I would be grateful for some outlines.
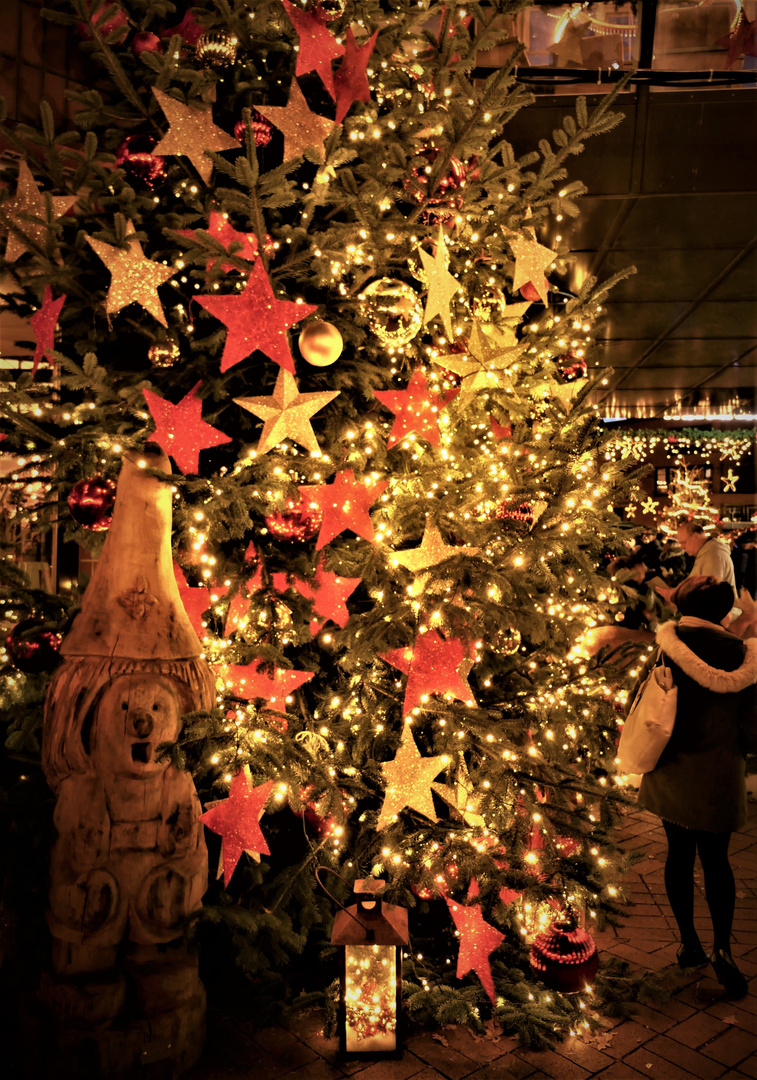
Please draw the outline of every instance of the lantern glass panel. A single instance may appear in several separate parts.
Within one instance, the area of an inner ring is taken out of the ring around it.
[[[345,976],[346,1048],[347,1053],[393,1052],[397,1047],[398,992],[397,949],[395,945],[345,945]]]

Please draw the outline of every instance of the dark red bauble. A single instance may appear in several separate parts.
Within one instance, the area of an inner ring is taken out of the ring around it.
[[[294,542],[305,542],[314,537],[320,529],[323,518],[322,513],[317,509],[306,506],[303,501],[283,511],[275,513],[266,517],[265,523],[269,531],[276,539]]]
[[[347,5],[346,0],[317,0],[315,7],[316,11],[324,21],[329,22],[335,20],[344,14]]]
[[[252,133],[254,144],[259,147],[265,147],[272,139],[272,124],[255,109],[251,107],[249,124],[242,119],[235,124],[234,131],[234,137],[243,144],[248,126]]]
[[[32,617],[17,623],[6,637],[6,648],[10,662],[18,670],[27,674],[39,674],[53,669],[59,661],[59,652],[63,636],[47,627],[42,619]]]
[[[156,34],[147,31],[137,32],[132,40],[131,45],[132,51],[135,57],[139,57],[143,53],[163,53],[163,46],[161,40]]]
[[[116,492],[116,482],[98,475],[89,479],[82,480],[75,484],[68,497],[68,504],[71,515],[79,525],[92,531],[106,531],[110,525],[112,518]]]
[[[537,302],[541,301],[541,297],[532,282],[526,282],[520,289],[520,295],[526,300],[533,302]],[[548,282],[545,277],[543,287],[546,294],[548,288]]]
[[[418,203],[426,201],[428,206],[443,207],[450,211],[462,208],[464,201],[462,195],[454,193],[466,184],[466,168],[460,160],[452,156],[448,164],[446,173],[437,179],[433,196],[427,199],[427,186],[429,181],[430,169],[440,152],[437,147],[431,146],[419,151],[417,156],[426,159],[427,166],[413,166],[411,170],[412,178],[404,181],[404,187]]]
[[[133,179],[137,180],[151,188],[159,181],[164,179],[166,174],[165,161],[163,157],[154,155],[152,151],[156,144],[156,139],[146,134],[134,134],[126,137],[117,148],[115,153],[117,165],[124,170]]]
[[[110,2],[97,5],[97,0],[90,0],[87,6],[92,16],[92,20],[100,34],[105,38],[115,31],[120,31],[115,42],[120,43],[124,41],[128,32],[128,20],[124,11],[119,8],[108,18],[104,18],[105,11],[113,6]],[[93,36],[86,22],[77,22],[76,27],[81,37],[88,40]]]
[[[577,993],[585,990],[597,973],[599,961],[596,945],[590,934],[579,927],[573,909],[568,909],[555,919],[549,928],[536,936],[530,949],[530,963],[535,976],[549,989],[566,994]]]
[[[567,355],[558,359],[558,365],[564,365],[559,367],[560,374],[566,382],[576,381],[582,378],[586,378],[588,374],[588,368],[585,360]]]

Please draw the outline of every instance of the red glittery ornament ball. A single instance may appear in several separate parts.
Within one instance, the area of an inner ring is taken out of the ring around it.
[[[106,531],[111,523],[116,492],[116,482],[98,475],[97,476],[77,482],[72,489],[68,497],[68,506],[72,517],[81,526],[92,531]]]
[[[322,513],[316,508],[307,506],[304,502],[299,502],[282,511],[270,515],[265,519],[265,523],[271,535],[277,539],[293,542],[304,542],[314,537],[320,529],[323,518]]]
[[[569,908],[554,920],[549,928],[536,936],[530,949],[530,964],[535,975],[548,989],[567,994],[581,992],[591,983],[598,970],[599,960],[595,943],[590,934],[578,926],[574,912]]]
[[[524,299],[532,302],[536,302],[541,300],[539,293],[533,283],[529,281],[524,284],[519,290],[520,294]],[[548,283],[546,278],[544,278],[544,290],[547,291],[548,287]]]
[[[239,142],[244,143],[246,131],[250,127],[255,145],[261,147],[268,145],[272,137],[272,124],[255,109],[251,107],[249,123],[242,119],[235,124],[234,131],[234,136]]]
[[[29,674],[39,674],[53,669],[59,660],[59,652],[63,636],[47,627],[41,619],[32,617],[17,623],[6,637],[6,648],[10,662],[17,670]]]
[[[143,53],[163,53],[163,46],[161,40],[156,34],[146,31],[142,31],[135,34],[130,46],[135,57],[139,56]]]
[[[116,31],[120,31],[117,37],[113,43],[120,43],[124,41],[128,32],[128,20],[126,15],[120,7],[113,11],[113,4],[109,3],[97,4],[97,0],[90,0],[87,6],[94,24],[99,34],[105,38]],[[76,27],[81,37],[88,40],[94,37],[87,22],[77,22]],[[105,13],[109,10],[113,12],[105,19]]]
[[[166,173],[164,157],[153,155],[152,151],[156,144],[156,139],[149,135],[143,134],[129,135],[120,143],[115,152],[116,164],[121,168],[133,179],[138,180],[151,188],[158,181],[163,179]]]

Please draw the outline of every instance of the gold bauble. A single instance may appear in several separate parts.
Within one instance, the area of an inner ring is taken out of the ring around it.
[[[306,325],[299,337],[298,343],[300,351],[305,360],[313,366],[324,367],[333,364],[341,354],[343,347],[343,339],[338,329],[331,323],[319,320]]]
[[[423,322],[423,305],[419,297],[411,287],[399,279],[381,278],[371,283],[359,296],[364,314],[368,319],[371,330],[383,345],[389,347],[399,347],[409,343],[421,329]]]
[[[522,637],[520,631],[516,628],[511,626],[507,630],[497,631],[493,636],[493,643],[494,651],[502,655],[509,656],[513,655],[517,653],[522,641]]]
[[[238,40],[235,36],[222,31],[207,31],[198,38],[195,48],[197,57],[205,67],[220,69],[233,64],[236,60]]]
[[[148,357],[152,365],[157,368],[169,368],[173,366],[180,357],[180,349],[178,343],[172,340],[165,341],[156,341],[148,348]]]

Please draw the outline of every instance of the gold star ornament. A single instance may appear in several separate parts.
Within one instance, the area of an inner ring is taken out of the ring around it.
[[[259,112],[284,134],[284,160],[288,161],[303,154],[307,148],[322,149],[324,141],[336,125],[333,121],[312,112],[309,108],[296,79],[292,79],[287,107],[257,106]]]
[[[471,828],[484,827],[485,819],[479,812],[481,797],[477,797],[464,759],[459,764],[456,783],[454,787],[436,783],[432,784],[433,790],[453,809],[458,813],[466,825]]]
[[[418,575],[420,571],[427,570],[456,555],[474,556],[481,550],[477,547],[446,545],[436,524],[428,517],[420,547],[391,553],[393,562],[404,566],[414,574]],[[426,572],[415,579],[412,589],[412,595],[417,595],[422,591],[429,576]]]
[[[239,142],[213,123],[212,108],[199,109],[182,103],[169,95],[153,87],[153,92],[169,124],[169,130],[152,151],[155,156],[182,155],[189,158],[205,184],[209,182],[213,167],[211,159],[206,156],[205,151],[218,152],[241,148]]]
[[[440,316],[448,338],[453,338],[450,309],[450,302],[462,284],[449,272],[449,256],[442,228],[440,225],[434,258],[420,247],[419,252],[428,285],[426,304],[423,321],[424,325],[436,316]]]
[[[158,287],[166,282],[175,272],[174,268],[160,265],[145,257],[140,242],[132,235],[135,231],[133,224],[130,220],[127,224],[127,248],[118,247],[88,236],[87,241],[111,273],[111,282],[106,299],[106,312],[113,315],[133,302],[139,304],[165,327],[167,323],[157,291]]]
[[[520,236],[508,237],[508,242],[516,261],[512,287],[513,293],[530,281],[536,290],[542,302],[546,305],[548,301],[548,295],[545,286],[545,276],[546,270],[555,259],[557,253],[533,240],[526,239]]]
[[[264,420],[264,425],[257,451],[262,455],[288,438],[316,454],[320,453],[319,445],[309,419],[340,393],[336,391],[300,394],[294,376],[287,370],[281,367],[272,396],[234,398],[236,403],[254,415]]]
[[[36,248],[44,249],[49,229],[45,195],[41,192],[25,160],[20,160],[17,184],[15,196],[5,201],[0,208],[19,232],[23,234],[23,238],[9,228],[5,256],[6,261],[13,262],[21,255]],[[50,196],[52,207],[52,220],[57,219],[69,210],[77,201],[77,196]],[[28,220],[27,215],[39,220]]]
[[[508,330],[501,331],[489,324],[487,332],[477,320],[475,320],[469,337],[467,353],[441,356],[432,358],[432,362],[456,373],[463,379],[460,388],[461,394],[475,393],[482,389],[494,387],[506,388],[511,385],[506,369],[524,352],[522,343],[512,344],[512,337]]]
[[[399,749],[393,761],[383,763],[381,767],[386,784],[385,798],[376,827],[379,831],[391,824],[403,808],[412,808],[433,821],[437,821],[431,791],[432,780],[450,763],[446,754],[425,758],[420,754],[409,724],[405,724]]]

